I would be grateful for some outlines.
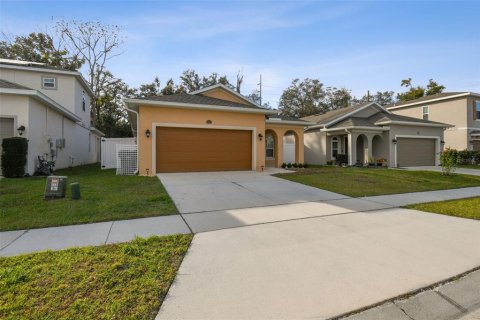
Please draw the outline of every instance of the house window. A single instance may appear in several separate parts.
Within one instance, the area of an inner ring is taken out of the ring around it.
[[[47,89],[57,89],[57,79],[54,77],[42,77],[42,88]]]
[[[274,158],[274,138],[272,134],[271,133],[267,133],[266,136],[266,157],[272,159]]]
[[[428,106],[424,106],[423,108],[422,106],[422,116],[423,120],[428,120],[429,116],[429,108]]]
[[[86,104],[85,93],[86,92],[82,91],[82,110],[85,111],[86,109]]]
[[[473,119],[478,120],[480,121],[480,101],[475,101],[474,106],[474,112],[475,118]]]
[[[333,138],[332,139],[331,148],[331,152],[332,158],[335,158],[338,154],[339,142],[337,138],[335,137]]]

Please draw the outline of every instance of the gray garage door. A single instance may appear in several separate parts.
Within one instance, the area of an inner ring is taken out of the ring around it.
[[[402,167],[415,166],[434,166],[436,157],[435,140],[433,139],[409,138],[397,138],[397,162],[398,166]]]

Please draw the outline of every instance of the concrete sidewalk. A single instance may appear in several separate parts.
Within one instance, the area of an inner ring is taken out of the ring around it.
[[[423,166],[419,167],[404,167],[399,169],[418,171],[427,171],[442,172],[442,168],[439,166]],[[478,169],[460,168],[456,168],[455,173],[459,174],[480,176],[480,165]]]
[[[423,319],[440,320],[459,319],[463,320],[472,319],[480,319],[480,269],[467,274],[459,279],[427,289],[407,298],[389,301],[380,305],[346,317],[338,317],[333,319],[354,320],[388,319],[391,320],[418,320]]]
[[[399,207],[408,205],[413,204],[430,202],[451,200],[465,198],[480,196],[480,187],[469,187],[471,188],[466,188],[442,190],[422,192],[407,193],[401,194],[388,195],[365,197],[360,199],[381,203],[394,207]]]
[[[73,247],[108,244],[133,240],[135,236],[146,237],[155,235],[159,236],[180,233],[184,234],[192,232],[196,233],[284,221],[345,214],[356,212],[366,212],[397,207],[417,203],[455,199],[480,196],[480,187],[391,195],[361,198],[330,199],[322,201],[307,201],[288,204],[264,206],[251,208],[231,209],[175,215],[77,225],[26,230],[0,232],[0,256],[9,256],[45,250],[58,250]]]
[[[93,245],[102,245],[133,240],[136,236],[143,237],[147,237],[155,235],[159,236],[173,234],[185,234],[192,233],[180,215],[172,215],[170,216],[163,216],[137,219],[66,226],[26,230],[1,232],[0,235],[0,256],[9,256],[45,250],[58,250],[73,247],[77,247]]]

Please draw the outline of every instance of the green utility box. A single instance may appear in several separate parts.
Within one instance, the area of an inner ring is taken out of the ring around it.
[[[77,200],[81,198],[80,193],[80,186],[78,182],[75,182],[70,184],[71,188],[71,197],[73,200]]]
[[[64,198],[66,194],[67,182],[67,176],[48,176],[46,181],[46,185],[44,195],[44,199],[47,200],[62,198]]]

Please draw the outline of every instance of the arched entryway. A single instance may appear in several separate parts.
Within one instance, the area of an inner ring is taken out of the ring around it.
[[[297,135],[294,131],[290,130],[286,131],[283,137],[283,162],[288,163],[298,163],[299,161],[297,148],[298,150],[298,140]]]
[[[385,157],[384,153],[383,155],[383,150],[382,146],[383,142],[383,138],[379,135],[375,135],[372,140],[372,155],[375,160],[377,160]]]
[[[365,157],[368,155],[368,149],[367,151],[368,146],[368,142],[367,137],[363,134],[362,134],[357,137],[356,146],[356,157],[357,163],[363,164],[369,160]]]

